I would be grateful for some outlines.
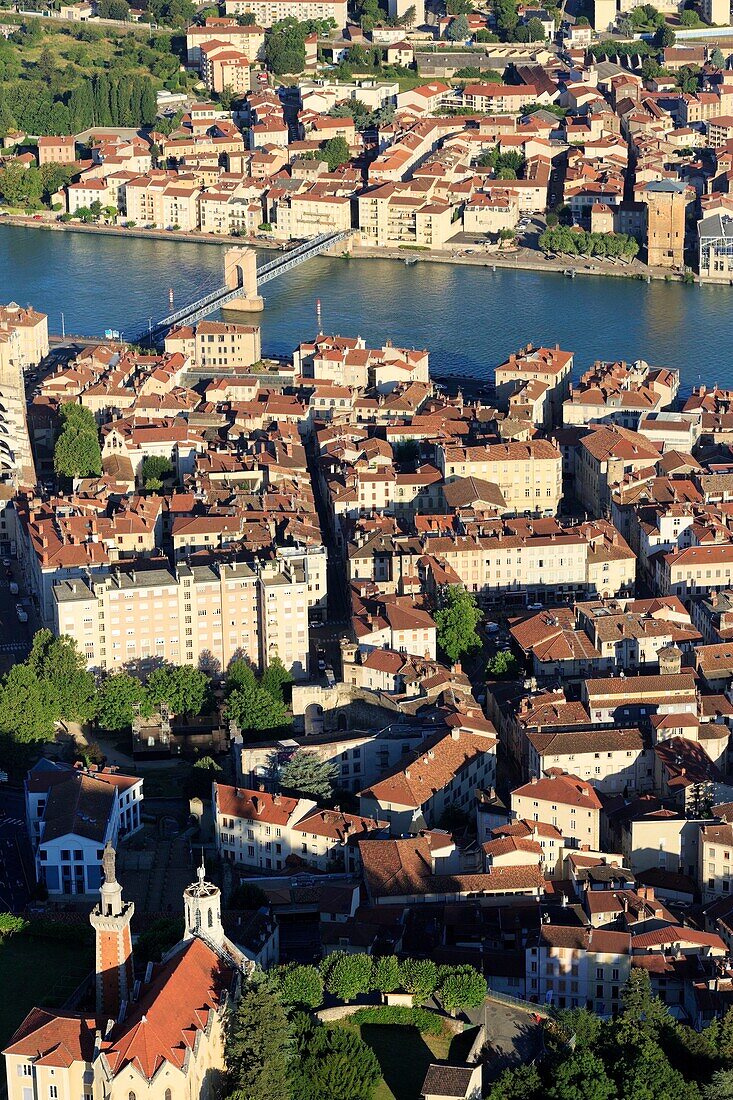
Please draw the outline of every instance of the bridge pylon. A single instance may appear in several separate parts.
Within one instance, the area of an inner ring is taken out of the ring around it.
[[[233,290],[241,287],[243,292],[242,297],[236,298],[225,305],[228,310],[244,312],[261,312],[264,308],[264,301],[258,292],[258,284],[256,258],[255,250],[247,247],[239,246],[226,249],[224,263],[224,278],[226,287]]]

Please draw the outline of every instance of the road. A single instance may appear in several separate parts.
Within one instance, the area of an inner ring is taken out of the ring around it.
[[[6,567],[0,565],[0,672],[5,672],[14,664],[24,660],[30,650],[33,632],[34,614],[30,599],[24,595],[17,563],[13,561],[10,568],[20,588],[20,595],[12,595],[10,589],[11,577],[6,576]],[[20,623],[15,606],[20,603],[23,605],[29,616],[27,623]]]
[[[535,1019],[529,1011],[486,998],[483,1007],[467,1013],[472,1024],[485,1024],[486,1040],[492,1053],[485,1065],[485,1084],[497,1077],[504,1069],[531,1062],[541,1054],[543,1047],[543,1025]]]
[[[26,908],[31,898],[34,885],[32,855],[25,824],[25,813],[23,792],[7,789],[0,789],[0,908],[6,911],[21,912]]]

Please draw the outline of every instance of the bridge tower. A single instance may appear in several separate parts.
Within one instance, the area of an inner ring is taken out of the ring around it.
[[[233,247],[226,250],[224,262],[224,279],[226,287],[232,290],[241,287],[243,291],[243,296],[227,303],[225,309],[244,312],[258,312],[264,310],[264,300],[258,293],[256,254],[253,249],[246,247]]]

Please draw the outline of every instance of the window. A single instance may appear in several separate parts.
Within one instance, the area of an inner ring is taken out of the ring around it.
[[[58,1085],[49,1085],[49,1096],[50,1100],[57,1100],[58,1094]]]

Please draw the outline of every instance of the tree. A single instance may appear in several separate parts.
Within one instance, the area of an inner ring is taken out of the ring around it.
[[[141,467],[141,479],[143,484],[146,489],[161,489],[164,480],[171,477],[174,473],[174,469],[171,461],[163,456],[146,456],[143,460]]]
[[[481,646],[481,641],[476,631],[476,627],[482,616],[477,607],[475,597],[460,585],[449,586],[445,594],[443,607],[434,614],[437,630],[437,640],[440,647],[452,662],[456,662],[465,654]]]
[[[518,21],[517,4],[516,0],[494,0],[493,9],[497,28],[502,39],[510,39],[515,30]]]
[[[545,29],[540,19],[536,17],[531,17],[527,23],[530,41],[544,41],[546,37]]]
[[[612,1100],[616,1095],[616,1086],[607,1073],[603,1061],[590,1051],[584,1050],[561,1062],[555,1072],[554,1081],[547,1094],[549,1100]]]
[[[729,1070],[718,1070],[712,1076],[710,1083],[702,1088],[702,1093],[703,1100],[733,1100],[733,1071]]]
[[[228,901],[228,907],[232,909],[257,910],[264,907],[269,909],[269,900],[267,894],[253,882],[247,881],[241,881],[233,888]]]
[[[54,447],[54,468],[57,475],[72,478],[80,477],[99,476],[102,471],[101,454],[96,423],[90,410],[80,405],[68,403],[62,405],[59,411],[63,427]]]
[[[267,730],[286,725],[288,718],[287,711],[283,703],[273,698],[270,693],[256,684],[234,689],[228,697],[227,710],[229,718],[234,721],[241,730]]]
[[[692,9],[686,8],[680,13],[679,17],[680,25],[684,27],[696,27],[700,21],[696,12]]]
[[[290,1042],[286,1014],[279,1000],[266,991],[254,988],[245,991],[228,1021],[226,1041],[226,1063],[228,1068],[230,1100],[290,1100],[288,1069]]]
[[[46,684],[57,700],[59,717],[71,721],[87,721],[93,717],[96,709],[96,687],[94,676],[86,670],[86,663],[74,640],[67,636],[55,637],[49,629],[42,629],[35,634],[28,662],[40,681]]]
[[[3,679],[0,688],[0,732],[10,735],[14,741],[23,744],[53,739],[55,722],[59,718],[58,697],[54,688],[46,682],[39,679],[34,669],[27,663],[14,665]]]
[[[280,771],[279,782],[283,790],[305,797],[311,797],[325,802],[331,798],[338,774],[337,765],[322,758],[318,752],[304,749],[298,749]]]
[[[673,46],[676,40],[675,33],[670,25],[664,22],[658,29],[654,37],[654,44],[659,47],[666,48]]]
[[[658,1044],[650,1039],[646,1039],[639,1045],[624,1046],[624,1055],[621,1060],[618,1075],[620,1096],[627,1100],[699,1100],[700,1094],[696,1086],[685,1081],[683,1075],[671,1066],[664,1052]]]
[[[359,1036],[341,1027],[336,1026],[330,1029],[323,1028],[318,1030],[325,1032],[325,1046],[318,1046],[312,1056],[307,1058],[303,1066],[302,1074],[295,1079],[302,1082],[293,1093],[300,1100],[369,1100],[381,1075],[380,1067],[374,1052]]]
[[[469,25],[466,15],[461,14],[451,20],[446,30],[445,35],[448,40],[453,41],[465,41],[469,33]]]
[[[284,686],[293,682],[293,677],[283,664],[280,658],[276,655],[269,662],[260,679],[260,686],[280,702],[284,702]]]
[[[374,989],[384,993],[392,992],[400,987],[401,978],[399,961],[395,955],[375,957],[373,967],[372,982]]]
[[[305,66],[305,40],[306,32],[303,24],[299,24],[296,20],[289,18],[275,23],[265,40],[264,52],[267,65],[276,75],[289,74],[296,74],[302,72]]]
[[[323,158],[328,165],[329,171],[334,171],[339,167],[349,162],[351,156],[348,144],[343,136],[336,136],[325,142],[322,147]]]
[[[317,967],[310,965],[300,965],[294,963],[278,967],[274,973],[278,991],[284,1005],[289,1006],[316,1009],[320,1007],[323,1002],[324,983],[323,978]]]
[[[655,58],[648,57],[643,60],[642,65],[642,75],[645,80],[649,81],[654,79],[659,75],[663,68]]]
[[[437,985],[437,969],[434,962],[429,959],[415,959],[407,958],[402,960],[400,964],[401,986],[406,992],[414,994],[418,1000],[423,1000],[430,996],[435,990]]]
[[[486,670],[488,675],[497,680],[506,679],[513,679],[518,677],[520,673],[520,664],[514,655],[508,651],[499,651],[488,661]]]
[[[127,0],[100,0],[98,7],[98,13],[101,18],[123,21],[127,20],[129,16],[130,6]]]
[[[471,0],[448,0],[447,5],[447,12],[449,15],[456,16],[462,15],[466,16],[472,13],[474,6]]]
[[[485,979],[473,966],[468,965],[449,968],[449,972],[443,976],[438,989],[439,996],[444,1008],[450,1012],[462,1009],[477,1008],[483,1005],[487,991],[487,984]]]
[[[358,995],[367,993],[371,988],[371,983],[373,963],[371,956],[364,954],[348,954],[338,953],[328,957],[325,961],[324,974],[326,987],[329,993],[341,1000],[348,1002],[354,1000]]]
[[[27,921],[22,917],[16,916],[9,912],[2,912],[0,915],[0,943],[11,936],[27,929],[29,925]]]
[[[144,686],[139,680],[125,673],[119,673],[104,680],[99,689],[97,701],[97,717],[99,725],[104,729],[115,731],[130,727],[137,712],[146,718],[151,715],[152,709]]]
[[[637,1047],[642,1040],[658,1038],[661,1029],[668,1020],[668,1013],[662,1001],[652,994],[649,973],[641,968],[632,967],[622,991],[623,1010],[617,1021],[616,1032],[616,1039],[619,1045]]]
[[[172,665],[165,665],[153,670],[148,678],[147,691],[150,702],[157,707],[166,704],[175,715],[196,716],[202,712],[210,700],[211,683],[207,675],[202,670],[191,665],[176,666]]]
[[[196,797],[206,800],[211,798],[212,782],[221,780],[223,773],[221,766],[210,756],[205,756],[196,761],[190,774],[187,779],[186,790],[189,797]]]
[[[514,1069],[506,1069],[500,1076],[489,1092],[487,1100],[534,1100],[535,1097],[539,1097],[543,1086],[541,1077],[536,1065],[521,1065]]]
[[[715,68],[722,69],[725,67],[725,58],[720,47],[716,46],[712,52],[710,58],[710,62]]]
[[[254,688],[257,682],[254,671],[251,666],[246,660],[239,658],[235,658],[230,663],[227,672],[225,688],[227,695],[237,688]]]

